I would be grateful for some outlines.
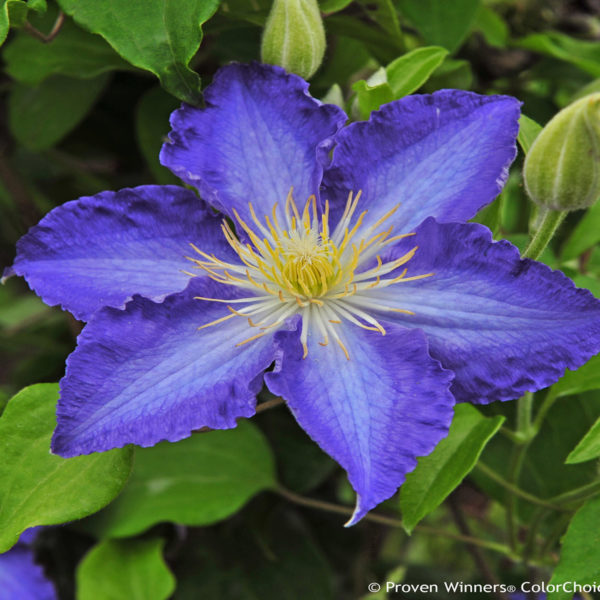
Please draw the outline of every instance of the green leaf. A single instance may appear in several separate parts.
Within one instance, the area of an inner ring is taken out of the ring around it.
[[[353,0],[319,0],[319,7],[322,13],[332,13],[340,11],[347,7]]]
[[[58,75],[47,78],[34,88],[16,82],[9,96],[8,106],[10,130],[17,141],[30,150],[39,151],[53,146],[78,125],[91,109],[106,85],[108,78],[108,73],[89,80],[77,79]]]
[[[558,32],[549,32],[547,33],[538,33],[532,34],[520,39],[516,43],[518,46],[568,62],[576,66],[582,70],[596,77],[600,77],[600,44],[597,42],[579,40]]]
[[[532,119],[523,114],[522,114],[519,120],[519,126],[518,141],[522,148],[524,153],[527,154],[531,146],[542,129],[542,126]]]
[[[445,47],[451,52],[458,48],[466,36],[474,21],[479,7],[480,0],[399,0],[400,11],[409,18],[422,35],[426,43]]]
[[[276,483],[273,458],[265,439],[258,429],[249,422],[241,421],[235,429],[198,434],[176,443],[162,443],[150,448],[136,449],[134,469],[128,484],[118,499],[90,522],[91,529],[99,535],[109,537],[122,537],[135,535],[160,522],[167,521],[188,525],[205,525],[219,521],[236,512],[253,496],[260,491],[274,487]]]
[[[135,118],[136,132],[139,146],[151,172],[158,184],[179,184],[179,179],[172,174],[170,170],[160,164],[159,159],[159,152],[170,130],[169,121],[169,116],[180,105],[177,100],[157,86],[145,93],[138,104]]]
[[[341,527],[338,520],[325,519],[322,524],[330,527],[341,539],[330,540],[329,531],[324,531],[322,525],[312,534],[305,521],[298,518],[286,503],[282,503],[278,508],[261,511],[259,515],[254,514],[233,523],[228,527],[208,528],[202,529],[201,543],[194,543],[186,557],[189,563],[187,573],[179,569],[176,600],[230,599],[235,600],[333,600],[336,578],[316,540],[327,536],[330,547],[335,546],[341,550],[353,547],[351,541],[354,535]]]
[[[22,0],[0,0],[0,45],[2,45],[6,39],[10,27],[19,27],[23,25],[27,18],[28,4]]]
[[[500,17],[496,11],[486,5],[482,4],[477,12],[474,25],[474,28],[482,33],[487,43],[493,46],[502,48],[506,46],[509,39],[510,32],[508,27],[504,20]]]
[[[359,113],[361,119],[367,119],[373,110],[378,110],[381,105],[390,102],[394,99],[393,93],[391,87],[386,83],[382,83],[371,87],[366,81],[360,80],[353,84],[352,88],[356,93]]]
[[[27,20],[28,8],[27,3],[22,0],[7,0],[6,5],[8,12],[8,17],[11,27],[19,28],[23,26]]]
[[[0,6],[0,46],[4,43],[8,34],[10,24],[8,11],[7,0],[2,0]]]
[[[448,437],[442,440],[430,455],[420,458],[416,469],[407,475],[406,480],[401,489],[400,504],[404,526],[409,533],[427,515],[440,505],[447,496],[456,488],[475,465],[483,449],[502,424],[504,418],[500,416],[489,418],[482,416],[477,409],[468,404],[460,404],[455,407],[455,413]]]
[[[199,48],[203,35],[201,27],[215,12],[219,4],[219,0],[132,0],[125,2],[121,0],[59,0],[60,7],[82,26],[104,37],[117,52],[131,64],[154,73],[166,90],[181,100],[194,104],[198,104],[200,97],[200,77],[189,68],[189,63]]]
[[[573,464],[588,461],[600,457],[600,417],[567,457],[565,461],[566,464]]]
[[[380,27],[376,27],[345,14],[336,14],[326,19],[326,29],[328,33],[354,39],[362,42],[373,58],[377,60],[380,64],[386,64],[394,60],[403,49],[399,44],[383,32]]]
[[[403,37],[398,16],[397,11],[393,4],[392,0],[357,0],[370,17],[388,34],[388,38],[398,45],[399,49],[402,45],[402,41]]]
[[[592,584],[600,579],[600,530],[598,526],[600,519],[600,496],[588,501],[584,506],[579,509],[573,518],[564,537],[559,563],[556,568],[548,585],[556,585],[568,582],[576,582],[580,585]],[[572,593],[560,592],[552,592],[548,595],[549,600],[560,600],[572,598]]]
[[[566,370],[565,374],[551,389],[550,393],[558,397],[582,393],[591,390],[600,389],[600,355],[593,357],[584,365],[575,371]]]
[[[387,79],[393,93],[395,100],[412,93],[423,85],[431,75],[444,60],[448,53],[445,48],[430,46],[416,49],[400,57],[392,62],[386,67]]]
[[[101,37],[84,32],[67,19],[58,36],[51,42],[46,44],[39,40],[23,33],[16,36],[7,46],[4,52],[7,73],[19,82],[32,86],[38,84],[51,75],[59,74],[77,78],[88,79],[94,78],[103,73],[117,69],[131,69],[129,65],[119,57]]]
[[[37,384],[24,389],[10,400],[0,420],[0,483],[0,552],[4,552],[16,543],[20,534],[29,527],[62,523],[87,516],[99,510],[110,502],[119,492],[128,478],[131,469],[132,453],[130,449],[118,449],[103,453],[66,459],[50,454],[50,440],[55,424],[55,406],[58,399],[58,384]]]
[[[78,566],[76,576],[78,600],[114,600],[126,598],[130,600],[165,600],[170,597],[176,587],[175,579],[164,561],[162,554],[164,539],[142,539],[138,540],[103,541],[89,551]]]
[[[600,280],[593,276],[588,275],[584,275],[577,273],[568,276],[570,276],[577,288],[578,287],[588,289],[596,298],[600,298]]]
[[[501,209],[502,205],[501,198],[495,199],[495,201],[481,209],[471,221],[484,225],[490,229],[495,236],[499,232],[501,224]]]
[[[575,258],[579,257],[582,253],[596,245],[600,240],[600,202],[597,202],[589,208],[573,230],[563,245],[561,251],[561,259],[566,262]]]

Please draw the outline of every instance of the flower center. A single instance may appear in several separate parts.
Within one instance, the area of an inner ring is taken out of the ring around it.
[[[201,300],[227,303],[230,314],[203,326],[208,327],[238,316],[246,318],[250,327],[259,329],[257,333],[237,345],[241,345],[263,336],[298,312],[302,317],[301,343],[307,356],[309,333],[322,336],[321,346],[327,346],[330,339],[335,340],[349,359],[343,340],[342,323],[347,322],[385,335],[385,329],[371,313],[391,311],[414,314],[410,311],[386,306],[377,301],[376,292],[390,285],[430,277],[432,273],[407,277],[406,267],[399,273],[393,273],[412,258],[417,250],[416,246],[399,258],[384,263],[380,256],[382,249],[413,233],[391,236],[392,226],[384,228],[384,224],[396,210],[397,205],[369,227],[361,227],[367,211],[360,214],[352,226],[352,222],[361,194],[350,193],[343,215],[332,233],[329,228],[329,202],[325,204],[325,211],[319,215],[315,195],[308,198],[301,216],[290,191],[283,211],[284,227],[278,222],[277,203],[261,223],[250,203],[249,207],[254,225],[254,230],[234,211],[237,222],[250,241],[245,243],[236,236],[227,222],[223,222],[222,229],[226,239],[239,258],[239,264],[226,262],[191,245],[201,258],[186,257],[214,281],[250,291],[250,296],[228,300],[216,298],[197,298]],[[240,310],[233,309],[232,304],[245,304]]]

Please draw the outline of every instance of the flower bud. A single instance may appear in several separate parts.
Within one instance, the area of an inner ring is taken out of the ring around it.
[[[600,196],[600,94],[596,93],[580,99],[559,112],[543,129],[533,143],[526,158],[524,166],[524,179],[527,192],[535,203],[541,206],[560,211],[570,211],[590,207]]]
[[[322,20],[318,5],[317,0],[274,0],[265,27],[262,40],[261,54],[263,62],[282,66],[288,71],[299,75],[306,79],[313,75],[321,64],[325,50],[325,34]]]

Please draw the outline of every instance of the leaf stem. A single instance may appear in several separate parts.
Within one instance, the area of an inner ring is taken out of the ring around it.
[[[65,15],[62,11],[59,12],[54,24],[51,30],[47,35],[43,33],[37,29],[27,21],[24,24],[24,30],[31,35],[36,38],[45,43],[49,43],[59,34],[61,30],[65,20]]]
[[[429,535],[445,537],[466,543],[489,549],[504,555],[514,560],[519,560],[519,557],[514,554],[508,546],[494,542],[474,537],[422,525],[417,525],[413,530]],[[354,513],[352,508],[337,504],[318,500],[302,496],[282,487],[277,487],[274,491],[291,502],[307,507],[343,515],[350,516]],[[375,513],[369,512],[363,519],[396,528],[404,528],[401,520],[396,518]]]
[[[596,481],[591,483],[551,498],[549,502],[556,504],[563,505],[586,500],[600,493],[600,481]]]
[[[551,502],[537,497],[523,490],[506,480],[492,469],[480,461],[476,466],[476,468],[489,478],[503,487],[515,495],[520,497],[529,502],[543,508],[558,511],[563,511],[567,509]]]
[[[522,255],[523,258],[538,259],[541,255],[556,232],[566,215],[567,211],[557,211],[549,209],[541,209],[541,221],[539,227],[535,233],[526,249]]]

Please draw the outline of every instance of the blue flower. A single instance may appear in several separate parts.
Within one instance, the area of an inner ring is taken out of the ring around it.
[[[52,451],[67,457],[133,443],[148,447],[162,440],[177,441],[204,426],[221,429],[235,427],[237,418],[252,416],[262,384],[283,398],[305,431],[345,469],[358,497],[352,524],[397,490],[419,456],[428,454],[447,433],[455,401],[480,403],[512,399],[554,383],[567,368],[575,369],[600,350],[600,303],[561,274],[520,256],[508,241],[493,243],[489,229],[465,222],[499,193],[514,155],[519,103],[513,98],[449,90],[408,97],[385,106],[366,122],[349,124],[342,110],[311,99],[304,81],[275,67],[232,64],[222,69],[205,92],[205,108],[183,107],[172,115],[170,139],[161,152],[161,161],[202,195],[175,186],[146,186],[85,197],[57,208],[20,240],[14,268],[48,304],[59,304],[87,322],[63,378]],[[209,206],[217,208],[232,220],[224,223]]]
[[[30,547],[39,528],[34,528],[26,531],[22,534],[17,544],[9,551],[0,555],[0,597],[4,600],[55,600],[57,596],[53,585],[45,576],[42,568],[35,563],[33,551]]]

